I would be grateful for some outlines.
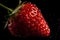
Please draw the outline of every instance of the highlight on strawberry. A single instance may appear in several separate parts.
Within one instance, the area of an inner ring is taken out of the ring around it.
[[[17,8],[13,10],[7,7],[0,3],[0,7],[1,6],[5,8],[10,11],[12,12],[8,15],[9,17],[7,20],[6,24],[5,25],[5,29],[7,27],[9,31],[13,36],[20,37],[25,37],[34,36],[32,37],[37,36],[46,37],[50,36],[50,29],[47,23],[42,14],[40,9],[34,4],[33,4],[30,2],[25,2],[21,3],[18,7],[15,7]]]

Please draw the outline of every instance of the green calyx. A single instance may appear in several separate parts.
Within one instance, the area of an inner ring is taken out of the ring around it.
[[[8,19],[13,15],[18,12],[20,8],[25,4],[23,3],[27,3],[25,2],[21,3],[21,0],[19,4],[18,7],[16,7],[13,11],[12,9],[7,7],[0,3],[0,6],[8,10],[8,15],[5,16],[7,21],[6,22],[4,28],[5,29],[6,28],[8,23]]]

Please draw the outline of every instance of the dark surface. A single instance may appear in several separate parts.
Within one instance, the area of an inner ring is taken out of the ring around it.
[[[60,19],[59,15],[60,17],[59,13],[58,9],[59,9],[58,3],[60,2],[53,0],[55,1],[49,0],[31,0],[28,2],[31,2],[37,5],[38,8],[42,10],[41,11],[45,19],[48,23],[51,30],[51,35],[50,36],[46,38],[40,37],[29,37],[29,39],[28,38],[23,38],[26,39],[27,40],[31,39],[32,40],[36,39],[37,40],[56,40],[60,39]],[[0,30],[0,38],[3,38],[1,40],[5,39],[12,40],[19,40],[24,39],[22,38],[20,38],[12,36],[9,32],[7,28],[5,29],[3,29],[5,23],[3,23],[5,20],[4,16],[8,14],[7,11],[8,10],[3,9],[5,8],[0,7],[0,25],[1,23]],[[13,9],[18,5],[19,0],[12,0],[14,1],[10,0],[0,0],[0,4],[1,3],[5,5],[10,8],[14,8]],[[23,1],[25,0],[21,0]],[[29,0],[27,0],[27,1],[28,1]]]

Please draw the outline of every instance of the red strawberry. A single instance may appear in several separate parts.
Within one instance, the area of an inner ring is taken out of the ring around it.
[[[21,7],[23,8],[20,8],[18,13],[17,13],[11,17],[10,18],[8,21],[8,28],[12,35],[19,36],[25,36],[23,37],[30,36],[41,36],[45,37],[50,35],[50,29],[48,25],[43,17],[42,12],[41,14],[41,10],[40,12],[39,10],[36,6],[36,5],[29,3],[25,3],[27,4],[23,4],[25,5]]]

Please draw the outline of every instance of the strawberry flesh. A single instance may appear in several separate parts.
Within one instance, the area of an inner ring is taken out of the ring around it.
[[[50,29],[42,14],[40,10],[36,7],[36,5],[30,3],[26,3],[26,5],[25,3],[23,7],[19,9],[19,12],[12,16],[8,21],[8,29],[11,33],[12,35],[17,36],[25,36],[23,37],[30,36],[41,36],[46,37],[50,35]]]

